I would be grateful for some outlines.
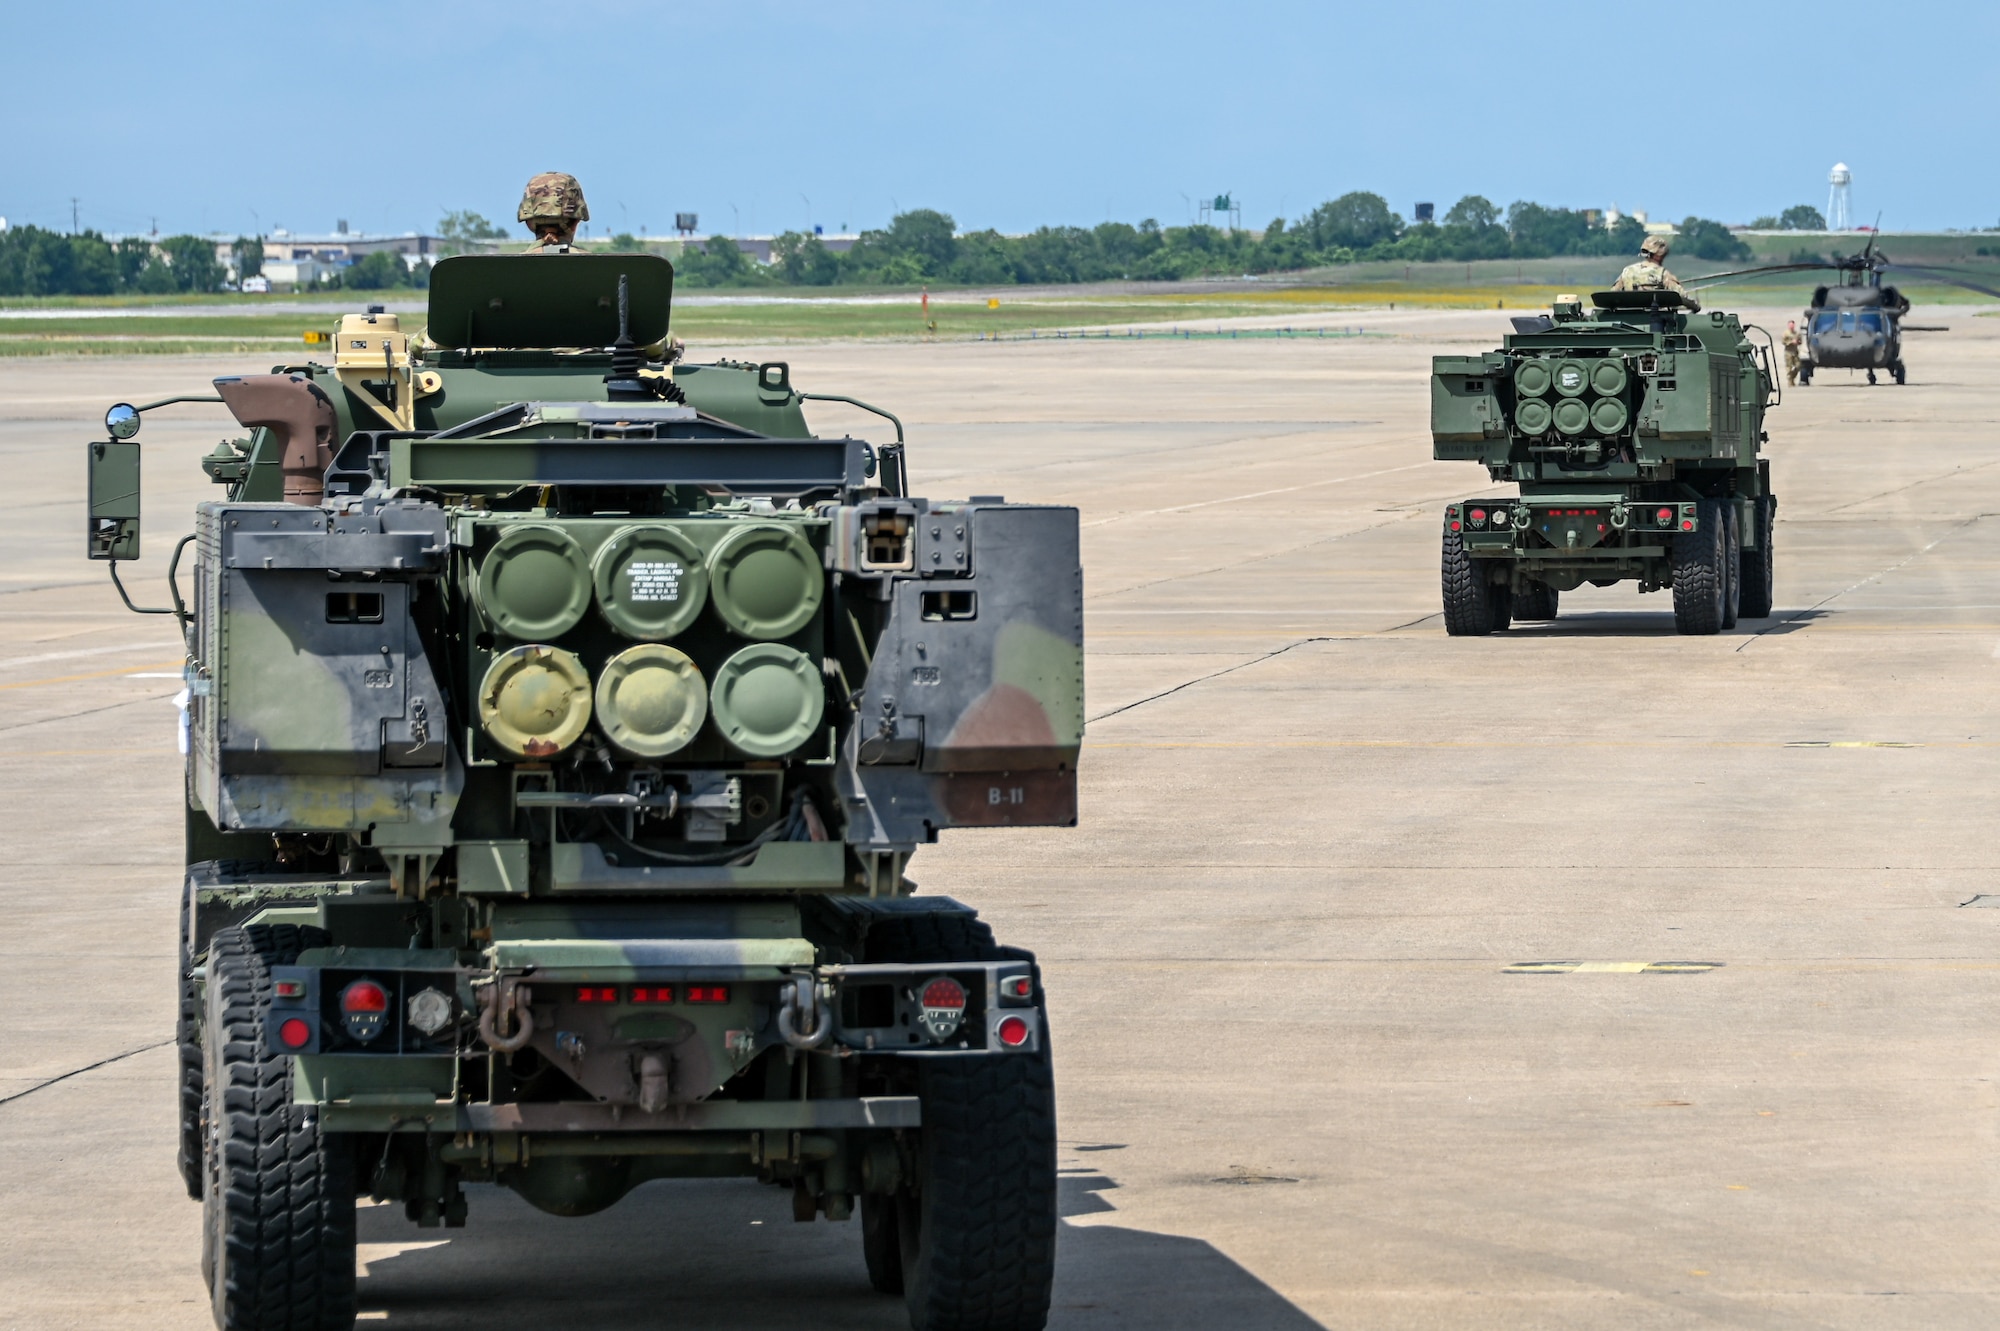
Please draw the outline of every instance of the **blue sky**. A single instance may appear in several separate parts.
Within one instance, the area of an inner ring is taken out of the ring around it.
[[[1992,161],[2000,6],[1989,4],[1610,4],[1014,3],[638,3],[634,0],[304,5],[86,1],[10,6],[6,147],[0,157],[0,217],[68,228],[73,197],[84,225],[105,230],[330,230],[338,218],[368,231],[431,228],[444,209],[471,208],[510,225],[522,182],[535,170],[568,169],[583,178],[597,230],[669,230],[676,210],[699,212],[705,231],[882,226],[898,208],[940,207],[967,228],[1190,217],[1192,198],[1231,189],[1254,226],[1355,188],[1378,191],[1406,216],[1420,198],[1446,207],[1462,194],[1745,220],[1801,201],[1825,206],[1827,169],[1838,158],[1853,167],[1855,216],[1897,229],[2000,224],[2000,180]]]

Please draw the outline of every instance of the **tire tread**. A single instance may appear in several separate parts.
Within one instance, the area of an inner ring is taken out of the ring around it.
[[[1441,553],[1441,584],[1444,622],[1449,636],[1480,636],[1507,629],[1511,620],[1511,596],[1485,578],[1483,569],[1465,550],[1461,534],[1447,530],[1443,533]]]
[[[1672,551],[1672,581],[1674,613],[1677,631],[1685,635],[1714,635],[1722,629],[1722,579],[1726,577],[1721,558],[1725,545],[1721,524],[1723,519],[1716,503],[1703,500],[1698,509],[1697,531],[1675,533]]]
[[[217,931],[209,950],[209,1066],[218,1074],[209,1088],[210,1114],[216,1118],[208,1216],[216,1245],[210,1274],[216,1322],[221,1331],[345,1331],[355,1317],[355,1220],[352,1157],[345,1137],[321,1134],[312,1108],[291,1104],[291,1058],[265,1047],[263,1018],[270,999],[270,967],[294,962],[301,951],[328,941],[322,930],[294,925],[249,925]]]
[[[922,1061],[916,1087],[922,1101],[926,1206],[912,1207],[884,1225],[875,1242],[898,1242],[902,1254],[918,1249],[918,1270],[909,1270],[899,1254],[892,1281],[877,1275],[877,1252],[870,1251],[870,1281],[884,1293],[904,1292],[914,1331],[1040,1331],[1046,1323],[1052,1295],[1057,1218],[1055,1101],[1052,1069],[1046,1042],[1039,1053]],[[996,943],[990,926],[965,912],[890,915],[872,922],[864,945],[870,961],[913,963],[1033,959],[1033,953]],[[901,1242],[900,1226],[922,1215],[915,1244]],[[875,1199],[864,1198],[864,1223]]]

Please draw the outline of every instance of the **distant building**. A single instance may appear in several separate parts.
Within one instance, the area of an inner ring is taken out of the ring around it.
[[[262,267],[262,275],[266,283],[266,290],[274,292],[292,292],[310,289],[317,286],[338,269],[338,264],[324,264],[314,258],[272,258],[267,255]]]
[[[397,252],[412,268],[420,258],[437,258],[449,244],[444,238],[415,232],[372,235],[362,232],[337,231],[331,234],[294,233],[280,228],[263,238],[266,258],[309,259],[342,266],[368,254],[384,251]]]

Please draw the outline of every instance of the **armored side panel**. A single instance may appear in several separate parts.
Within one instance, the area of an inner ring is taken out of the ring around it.
[[[1073,825],[1076,819],[1076,761],[1083,729],[1082,600],[1078,514],[1071,508],[971,504],[913,511],[912,568],[874,575],[888,612],[841,754],[841,788],[850,818],[850,840],[863,847],[886,848],[932,841],[941,827]],[[868,509],[861,523],[841,523],[831,553],[853,582],[869,579],[860,545]]]
[[[1498,394],[1499,381],[1506,368],[1506,357],[1490,353],[1479,357],[1434,356],[1431,386],[1431,425],[1434,442],[1434,457],[1440,460],[1475,460],[1486,456],[1487,440],[1500,440],[1501,461],[1505,461],[1506,422]]]
[[[215,503],[201,506],[198,516],[197,639],[189,709],[194,798],[223,831],[386,833],[390,840],[443,844],[461,780],[458,759],[450,750],[444,698],[412,613],[412,602],[442,568],[446,547],[443,513],[434,506],[404,501],[361,515],[286,504]]]

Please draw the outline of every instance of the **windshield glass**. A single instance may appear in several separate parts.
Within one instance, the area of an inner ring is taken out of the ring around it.
[[[1883,332],[1883,317],[1879,311],[1864,311],[1859,314],[1859,324],[1862,330],[1872,332]]]
[[[1841,315],[1841,332],[1854,332],[1856,317],[1854,311],[1844,311]]]
[[[1815,334],[1831,332],[1835,327],[1837,316],[1832,312],[1824,312],[1816,316],[1812,330]]]

